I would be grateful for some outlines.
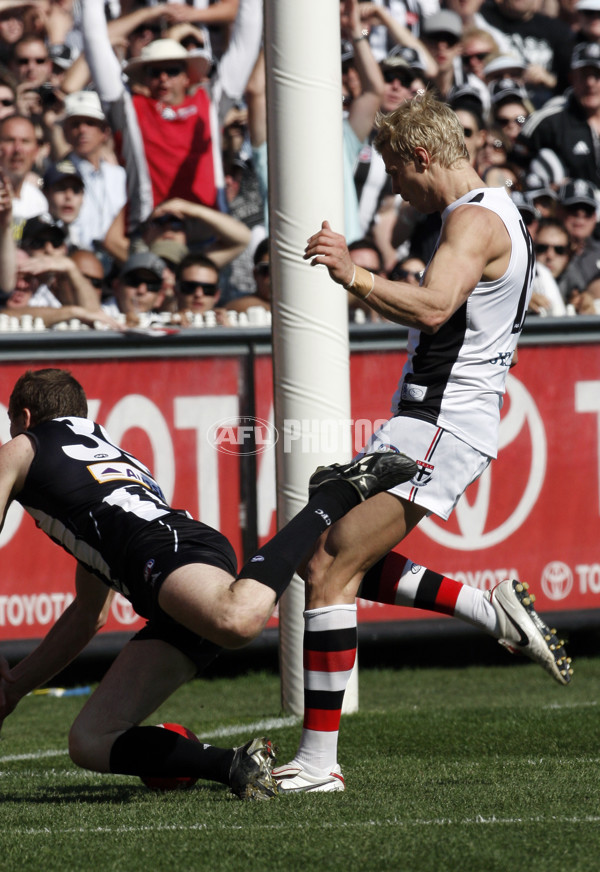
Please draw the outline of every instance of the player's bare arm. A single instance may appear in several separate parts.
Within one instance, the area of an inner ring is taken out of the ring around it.
[[[24,435],[18,435],[0,448],[0,529],[2,528],[7,510],[12,500],[21,489],[34,456],[34,451],[31,441]]]
[[[352,263],[344,237],[332,230],[328,222],[324,221],[321,230],[309,239],[303,257],[311,260],[311,265],[324,264],[333,280],[347,288],[359,298],[366,300],[373,309],[389,320],[430,333],[435,333],[467,299],[480,280],[488,281],[500,277],[506,270],[510,257],[510,247],[508,235],[501,220],[489,210],[466,205],[454,211],[448,219],[437,251],[427,270],[421,287],[402,282],[391,281],[363,270]]]
[[[114,592],[80,565],[78,565],[75,578],[76,597],[52,627],[38,646],[12,669],[10,683],[4,684],[4,704],[0,695],[0,724],[14,709],[23,696],[45,683],[69,664],[83,649],[100,628],[106,623]]]

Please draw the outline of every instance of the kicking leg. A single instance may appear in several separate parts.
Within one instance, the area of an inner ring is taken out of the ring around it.
[[[528,593],[528,585],[514,580],[503,580],[490,591],[482,591],[415,564],[407,558],[393,551],[366,572],[358,596],[374,601],[428,610],[453,616],[469,623],[489,633],[512,653],[520,652],[542,666],[558,683],[565,685],[569,682],[573,671],[562,640],[543,621],[534,609],[535,595]]]

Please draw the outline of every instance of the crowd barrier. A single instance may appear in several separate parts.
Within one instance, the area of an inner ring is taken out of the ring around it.
[[[67,368],[82,382],[90,400],[90,416],[105,426],[111,436],[152,468],[169,501],[228,535],[240,561],[275,531],[275,440],[285,438],[284,450],[298,451],[325,444],[334,451],[341,432],[334,422],[289,421],[282,436],[274,429],[270,330],[217,328],[167,333],[78,331],[13,332],[0,336],[0,443],[10,439],[6,407],[13,382],[27,367],[56,366]],[[510,371],[501,421],[499,458],[467,492],[448,523],[427,518],[399,549],[413,561],[484,590],[508,576],[530,581],[540,612],[592,618],[600,607],[600,318],[529,318],[522,336],[517,366]],[[74,561],[35,529],[33,520],[13,503],[1,534],[0,641],[25,641],[41,637],[73,599]],[[351,325],[351,419],[344,427],[340,455],[358,449],[389,410],[389,403],[406,356],[406,330],[394,324]],[[400,627],[434,617],[431,613],[359,601],[359,625],[395,622]],[[130,633],[143,624],[125,600],[117,595],[104,633]]]

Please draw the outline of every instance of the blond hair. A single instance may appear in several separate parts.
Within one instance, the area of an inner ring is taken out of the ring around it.
[[[464,139],[463,128],[454,111],[445,103],[441,101],[430,91],[422,91],[390,113],[378,113],[376,120],[377,133],[374,140],[375,147],[380,153],[386,145],[399,159],[403,164],[409,164],[414,158],[414,152],[417,147],[422,147],[428,152],[432,160],[445,168],[450,168],[460,161],[469,159]]]

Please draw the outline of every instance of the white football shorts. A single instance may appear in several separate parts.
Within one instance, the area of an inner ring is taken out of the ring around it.
[[[404,453],[415,461],[419,470],[412,480],[392,488],[389,492],[415,503],[446,521],[466,488],[481,476],[489,464],[491,459],[443,428],[413,417],[399,416],[392,418],[373,435],[362,453],[372,453],[380,450],[391,449]]]

